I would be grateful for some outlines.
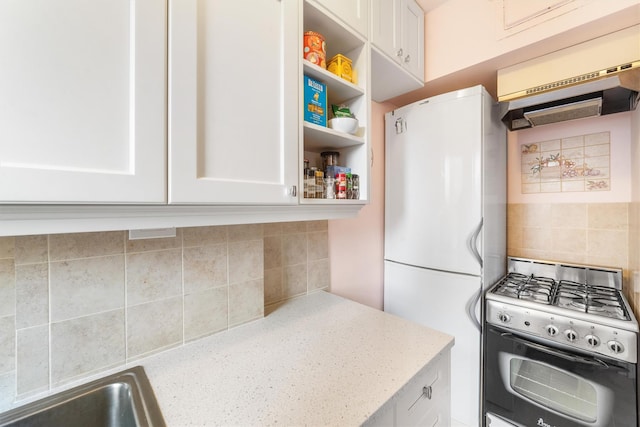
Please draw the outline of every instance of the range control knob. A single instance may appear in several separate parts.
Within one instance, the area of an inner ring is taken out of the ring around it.
[[[570,342],[574,342],[578,337],[577,333],[573,330],[571,329],[565,331],[565,335],[566,339]]]
[[[545,329],[549,336],[553,337],[557,335],[559,331],[557,327],[553,325],[550,324],[545,327]]]
[[[505,313],[501,313],[498,315],[498,319],[503,323],[509,323],[511,319],[511,316]]]
[[[624,346],[619,342],[615,340],[610,340],[612,341],[608,341],[607,345],[608,347],[613,353],[618,354],[624,352]]]
[[[597,347],[600,343],[600,341],[598,337],[590,334],[585,337],[586,340],[588,345],[591,347]]]

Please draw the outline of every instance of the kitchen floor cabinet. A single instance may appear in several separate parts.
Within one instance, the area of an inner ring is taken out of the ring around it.
[[[298,199],[294,188],[297,184],[298,164],[297,64],[299,60],[298,0],[272,0],[251,2],[251,13],[247,13],[247,3],[231,0],[221,1],[169,0],[169,203],[212,204],[296,204]]]
[[[381,426],[436,426],[445,427],[451,425],[450,407],[451,403],[450,364],[450,351],[445,351],[431,362],[396,394],[389,402],[364,423],[367,427]]]
[[[301,114],[302,132],[301,137],[300,178],[299,183],[301,189],[304,185],[303,160],[309,160],[310,167],[316,167],[322,171],[321,153],[325,151],[337,151],[339,155],[338,166],[350,167],[352,174],[359,175],[360,185],[360,194],[358,200],[344,200],[301,197],[301,204],[318,204],[337,205],[366,203],[369,197],[369,189],[370,151],[369,147],[370,131],[370,60],[367,39],[352,29],[320,4],[325,3],[338,3],[333,1],[318,1],[308,0],[304,2],[303,19],[303,27],[299,37],[302,41],[304,32],[313,31],[322,34],[325,40],[327,64],[338,53],[352,60],[353,82],[341,77],[302,58],[302,74],[327,86],[327,121],[333,117],[331,105],[346,105],[358,120],[359,130],[353,135],[303,120],[303,115]],[[300,107],[301,113],[305,108],[303,80],[301,78],[300,89]],[[352,8],[356,3],[362,4],[358,2],[348,2]],[[367,21],[364,25],[368,25],[368,13]]]
[[[409,91],[422,87],[424,83],[424,13],[415,0],[371,0],[371,25],[370,38],[372,45],[372,70],[373,84],[372,99],[380,102]]]
[[[166,7],[162,0],[141,0],[132,2],[58,0],[45,2],[5,1],[0,3],[0,127],[0,203],[164,203],[166,199],[166,123],[165,119],[166,91]]]

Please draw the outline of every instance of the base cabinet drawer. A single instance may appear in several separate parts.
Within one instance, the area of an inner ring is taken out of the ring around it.
[[[397,400],[396,409],[396,426],[421,426],[448,425],[450,421],[450,356],[448,352],[446,354],[440,355],[438,359],[433,361],[406,386]]]
[[[362,425],[369,426],[391,426],[402,427],[407,426],[448,427],[452,424],[450,415],[451,401],[450,368],[450,352],[446,351],[433,360],[427,365],[409,382],[401,389],[399,393],[375,413]]]

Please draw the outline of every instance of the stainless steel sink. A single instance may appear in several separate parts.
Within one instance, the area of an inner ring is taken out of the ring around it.
[[[89,383],[73,388],[0,414],[0,427],[44,427],[76,427],[121,427],[151,427],[166,426],[147,377],[142,367],[137,366]]]

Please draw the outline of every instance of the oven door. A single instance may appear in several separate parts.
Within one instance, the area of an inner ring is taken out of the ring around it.
[[[496,414],[519,425],[550,427],[588,426],[595,427],[637,426],[636,365],[607,358],[596,358],[562,350],[532,341],[502,328],[487,325],[486,332],[484,390],[486,412]]]

